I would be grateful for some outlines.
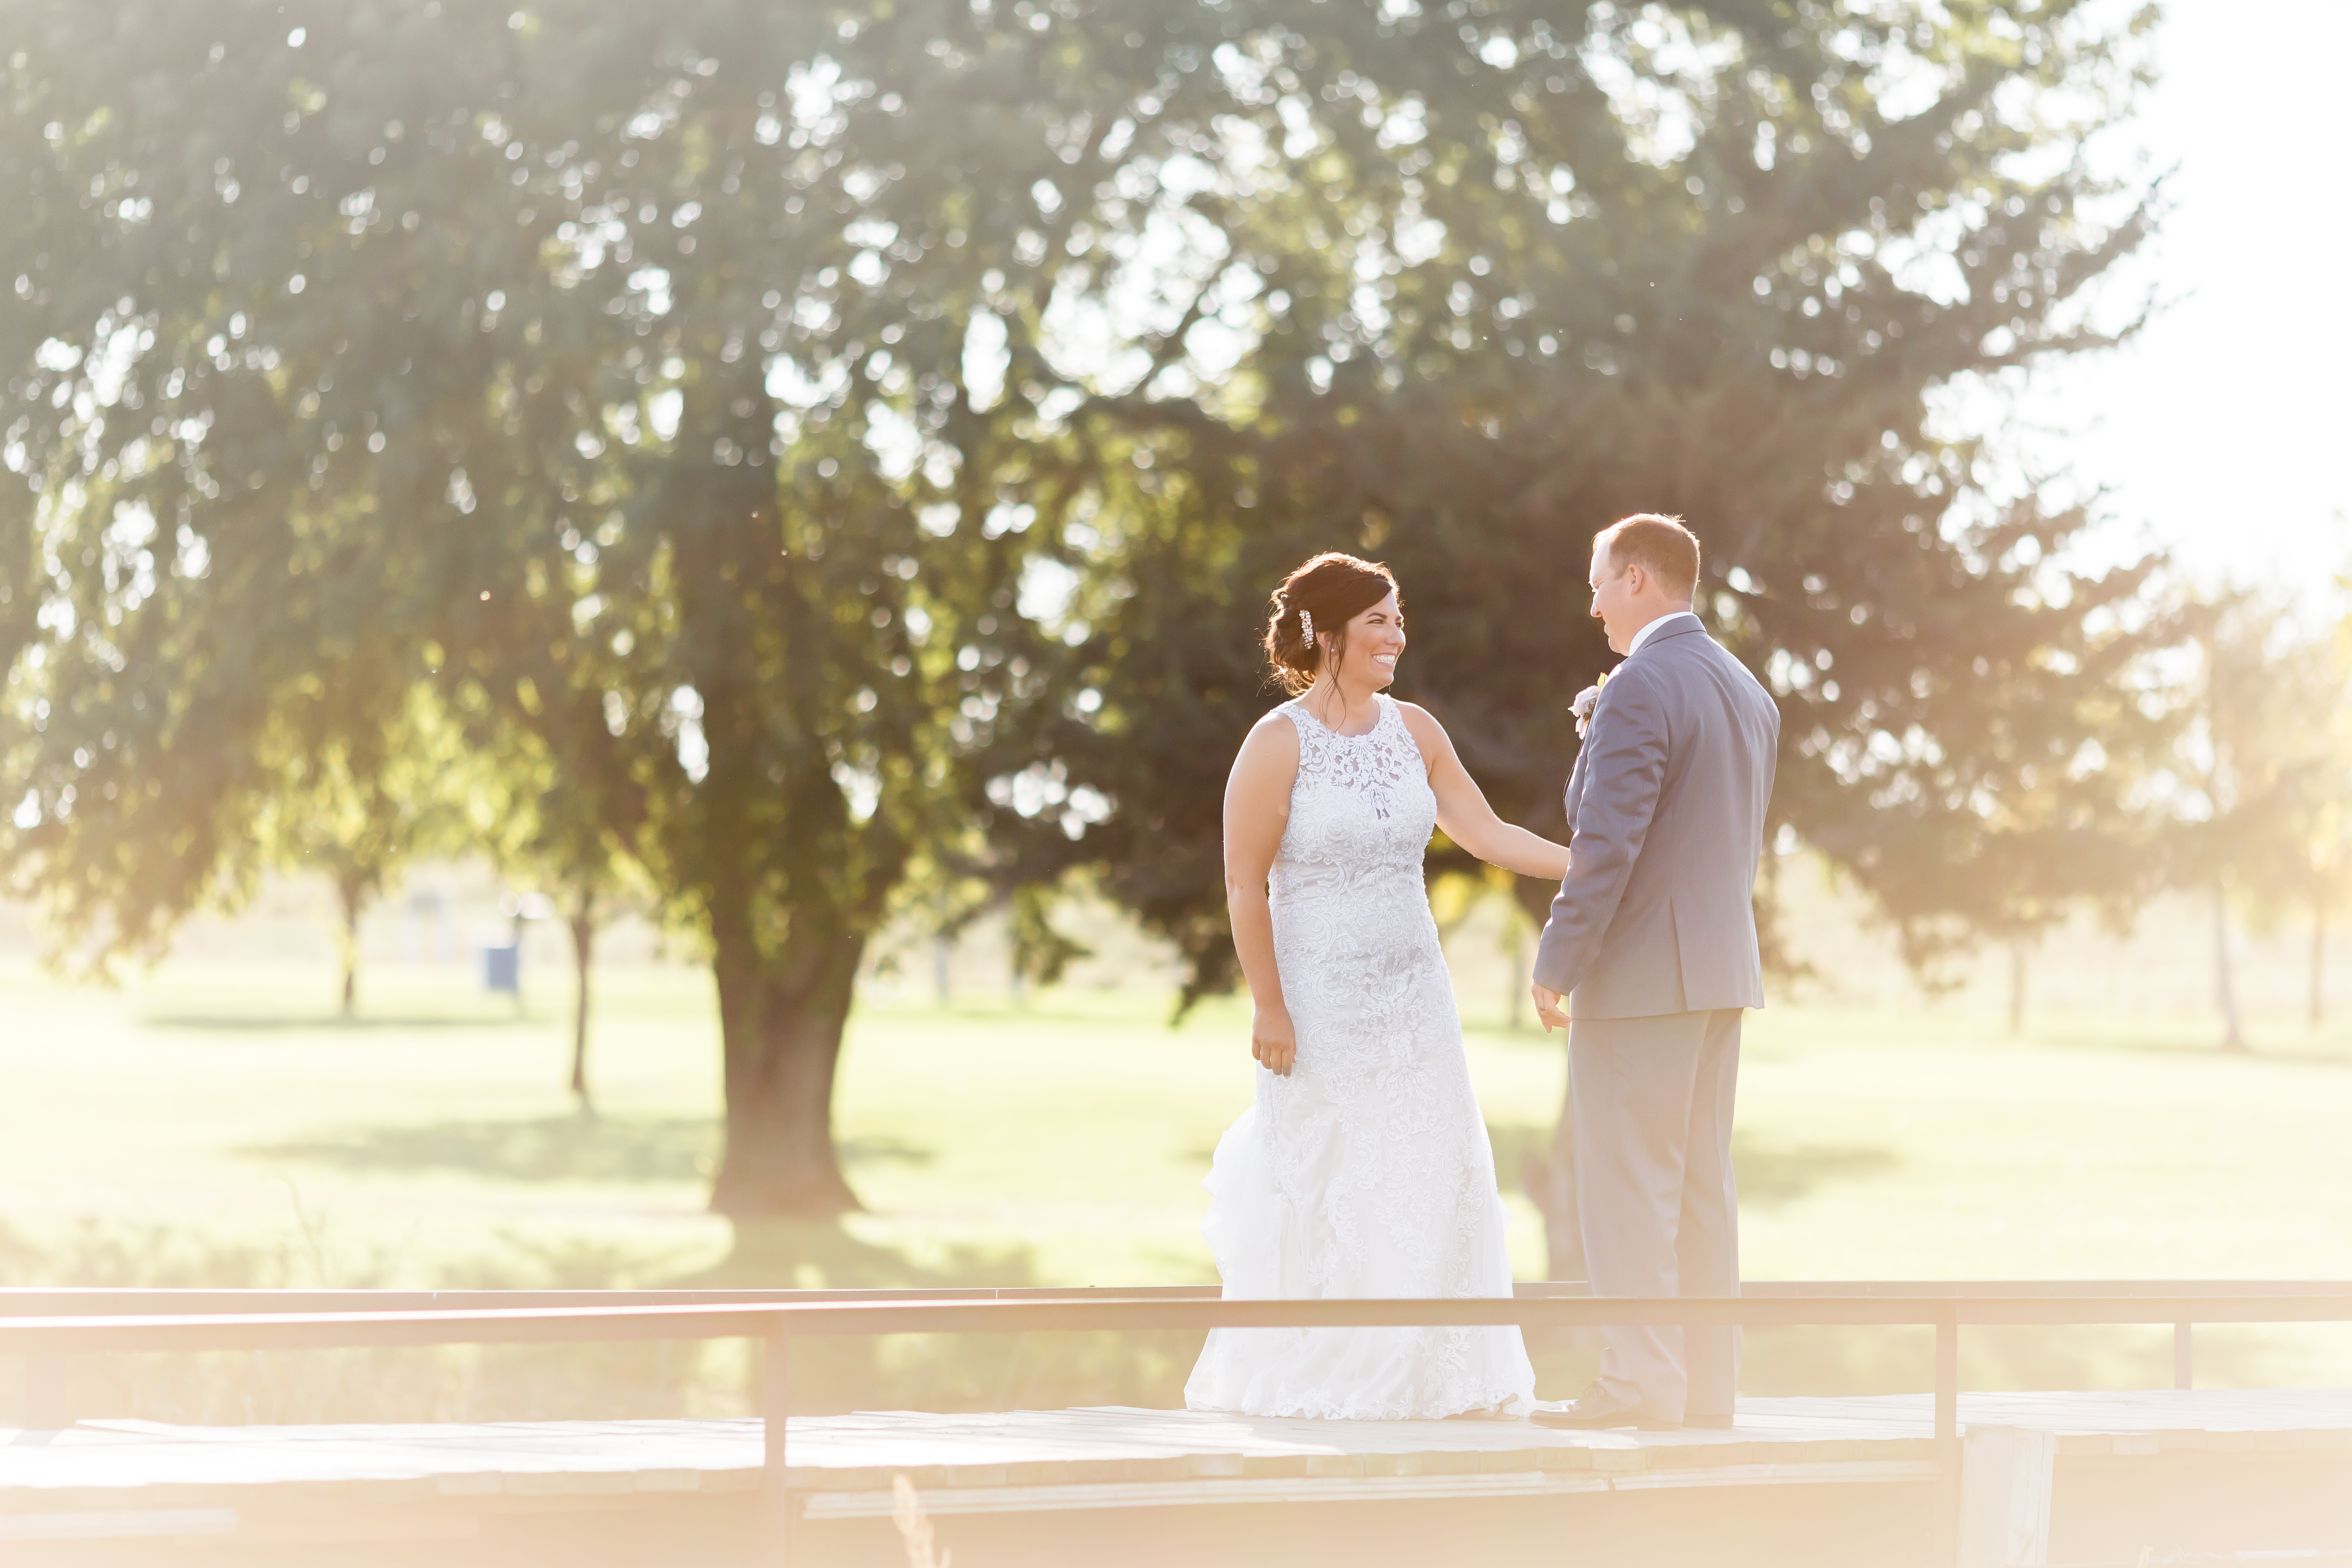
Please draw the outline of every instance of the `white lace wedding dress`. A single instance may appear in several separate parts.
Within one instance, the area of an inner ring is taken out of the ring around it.
[[[1212,1197],[1204,1226],[1228,1299],[1506,1297],[1512,1287],[1491,1148],[1467,1072],[1459,1019],[1423,883],[1423,857],[1436,818],[1423,757],[1393,701],[1382,696],[1374,729],[1354,738],[1334,732],[1295,700],[1283,708],[1299,733],[1300,763],[1269,889],[1279,978],[1298,1045],[1291,1076],[1256,1070],[1256,1101],[1220,1140],[1205,1185]],[[1528,1406],[1535,1378],[1517,1328],[1213,1330],[1185,1389],[1188,1408],[1269,1415],[1400,1420]]]

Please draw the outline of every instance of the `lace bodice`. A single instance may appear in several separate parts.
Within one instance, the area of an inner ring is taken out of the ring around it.
[[[1284,833],[1268,880],[1277,975],[1298,1044],[1290,1076],[1258,1071],[1256,1103],[1221,1141],[1208,1181],[1212,1210],[1204,1226],[1230,1298],[1507,1296],[1511,1278],[1490,1147],[1469,1078],[1451,984],[1424,889],[1423,862],[1436,815],[1422,754],[1395,702],[1382,696],[1377,722],[1362,736],[1339,735],[1295,700],[1282,709],[1299,732],[1299,763]],[[1529,1396],[1534,1378],[1516,1329],[1214,1331],[1186,1391],[1192,1407],[1265,1415],[1402,1419],[1516,1405]]]
[[[1427,781],[1425,762],[1394,700],[1382,695],[1378,720],[1369,732],[1350,737],[1331,730],[1297,699],[1281,707],[1298,732],[1299,763],[1286,825],[1270,880],[1270,894],[1276,901],[1318,890],[1345,891],[1367,875],[1403,872],[1420,879],[1424,852],[1435,825],[1435,801]]]

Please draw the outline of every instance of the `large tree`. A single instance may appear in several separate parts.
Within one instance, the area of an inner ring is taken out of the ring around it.
[[[2137,78],[2132,28],[2102,31],[2080,5],[1895,5],[1873,13],[1734,3],[1631,8],[1337,6],[1300,3],[1181,13],[1200,44],[1162,57],[1164,99],[1192,105],[1194,189],[1170,219],[1196,237],[1154,274],[1191,336],[1152,379],[1081,378],[1087,469],[1066,548],[1087,568],[1079,692],[1052,740],[1062,795],[1087,785],[1118,808],[1067,855],[1105,861],[1112,887],[1186,951],[1203,986],[1230,978],[1216,843],[1221,778],[1240,735],[1272,700],[1254,646],[1270,585],[1313,549],[1351,548],[1398,567],[1412,639],[1400,690],[1433,707],[1505,816],[1553,830],[1575,742],[1565,702],[1611,661],[1584,605],[1583,572],[1593,530],[1637,509],[1685,514],[1709,556],[1702,614],[1777,695],[1786,720],[1775,819],[1824,849],[1881,900],[1923,963],[1969,928],[2008,935],[2071,887],[2111,888],[2119,855],[2092,845],[2120,795],[2101,749],[2146,742],[2128,682],[2152,638],[2131,610],[2144,571],[2073,571],[2063,551],[2088,519],[1998,492],[1992,452],[1932,416],[1939,394],[2115,340],[2088,321],[2084,289],[2145,235],[2149,211],[2072,155],[2127,102]]]
[[[855,971],[888,898],[1003,715],[1035,695],[1037,658],[1020,605],[1040,420],[1018,341],[988,326],[1050,297],[1083,203],[1054,195],[1108,176],[1101,101],[1150,87],[1119,26],[1091,58],[1022,18],[939,3],[902,13],[817,6],[268,3],[80,5],[11,0],[0,9],[9,73],[0,182],[11,216],[0,264],[0,418],[14,480],[0,501],[0,658],[11,674],[10,773],[30,781],[9,848],[20,869],[57,900],[68,941],[151,949],[235,864],[271,797],[259,742],[311,689],[432,681],[478,736],[509,725],[594,772],[604,816],[709,945],[722,1019],[728,1138],[713,1204],[738,1215],[849,1205],[829,1131],[832,1082]]]

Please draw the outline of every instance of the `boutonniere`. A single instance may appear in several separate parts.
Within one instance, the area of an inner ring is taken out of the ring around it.
[[[1602,689],[1609,677],[1609,672],[1604,671],[1594,684],[1580,690],[1571,701],[1571,710],[1580,741],[1583,738]]]

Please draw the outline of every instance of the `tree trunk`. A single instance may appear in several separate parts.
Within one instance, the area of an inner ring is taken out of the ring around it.
[[[831,1123],[837,1060],[860,958],[909,852],[891,822],[895,786],[859,826],[820,744],[831,702],[819,673],[866,647],[861,637],[840,641],[831,594],[837,565],[802,579],[793,554],[777,552],[777,474],[754,464],[726,465],[682,457],[669,465],[648,505],[677,509],[674,540],[684,674],[701,699],[705,767],[676,828],[683,877],[705,910],[721,1022],[725,1141],[709,1205],[736,1221],[834,1216],[861,1207],[841,1172]],[[722,371],[708,358],[680,412],[676,450],[713,452],[719,437],[753,452],[765,446],[777,408],[754,354]]]
[[[780,962],[761,963],[746,926],[729,921],[715,930],[714,960],[721,1019],[725,1094],[725,1147],[710,1199],[710,1209],[736,1219],[833,1215],[862,1207],[840,1170],[830,1116],[839,1051],[865,940],[861,935],[812,939]]]
[[[2009,942],[2009,979],[2008,1033],[2013,1037],[2024,1033],[2028,962],[2027,946],[2021,938]]]
[[[2233,982],[2231,956],[2228,940],[2226,885],[2217,881],[2213,891],[2216,994],[2217,1004],[2223,1016],[2225,1029],[2224,1050],[2242,1053],[2246,1048]]]
[[[357,973],[359,963],[359,925],[368,892],[363,879],[349,876],[339,876],[336,880],[341,922],[338,934],[338,945],[341,968],[340,1015],[346,1021],[355,1016]]]
[[[580,1114],[589,1118],[595,1114],[586,1072],[593,947],[595,932],[593,896],[584,895],[578,900],[569,922],[574,950],[576,983],[575,1024],[570,1089]]]
[[[935,1004],[944,1009],[951,1001],[951,962],[953,943],[944,933],[935,935],[931,942]]]
[[[2310,1026],[2315,1030],[2324,1023],[2324,1003],[2323,987],[2326,931],[2326,911],[2323,907],[2314,907],[2309,967],[2308,1018]]]

